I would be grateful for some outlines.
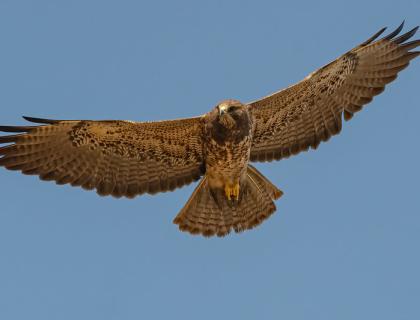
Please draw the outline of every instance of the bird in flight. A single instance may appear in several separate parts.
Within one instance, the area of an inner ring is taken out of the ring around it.
[[[181,230],[206,236],[224,236],[233,230],[239,232],[255,227],[276,211],[274,201],[282,196],[282,192],[249,163],[284,159],[310,149],[316,149],[320,143],[339,133],[342,127],[342,119],[349,120],[377,95],[383,91],[386,85],[396,79],[399,72],[408,66],[410,61],[419,55],[420,51],[411,51],[420,45],[420,40],[408,41],[416,32],[418,27],[400,35],[404,22],[394,31],[378,40],[385,28],[337,59],[314,72],[298,83],[256,101],[244,104],[237,100],[225,100],[218,104],[208,113],[199,117],[153,122],[69,120],[53,120],[25,117],[27,121],[38,124],[34,126],[0,126],[0,131],[13,134],[0,136],[0,144],[7,144],[0,148],[0,165],[11,170],[20,170],[23,174],[37,175],[43,180],[54,180],[58,184],[69,184],[90,190],[95,188],[99,195],[131,198],[144,193],[152,194],[174,190],[195,181],[200,180],[192,195],[173,221]]]

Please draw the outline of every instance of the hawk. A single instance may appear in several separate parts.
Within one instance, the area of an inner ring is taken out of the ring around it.
[[[67,120],[53,120],[24,117],[29,122],[38,123],[34,126],[1,126],[0,130],[13,134],[0,136],[0,144],[7,144],[0,148],[0,165],[11,170],[19,170],[25,174],[37,175],[43,180],[54,180],[58,184],[69,184],[90,190],[95,188],[99,195],[130,198],[145,193],[154,194],[160,192],[170,191],[201,179],[190,198],[174,220],[181,230],[206,236],[224,236],[233,230],[239,232],[255,227],[276,211],[274,201],[282,196],[282,192],[249,163],[283,159],[309,149],[316,149],[320,143],[339,133],[342,127],[342,118],[348,121],[390,83],[420,52],[412,50],[420,45],[420,40],[408,41],[416,32],[418,27],[400,35],[403,23],[395,31],[378,40],[385,27],[367,40],[330,63],[314,72],[298,83],[254,102],[244,104],[237,100],[225,100],[218,104],[208,113],[200,117],[154,122]]]

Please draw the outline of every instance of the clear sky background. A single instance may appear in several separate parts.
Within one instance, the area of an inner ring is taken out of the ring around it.
[[[96,193],[40,181],[35,177],[0,169],[0,320],[143,319],[417,319],[420,313],[420,187],[419,119],[420,63],[418,58],[387,90],[343,128],[343,133],[319,148],[284,161],[257,166],[286,195],[277,202],[278,212],[257,229],[238,235],[207,239],[179,232],[172,220],[191,194],[195,184],[171,193],[127,199],[100,198]],[[420,4],[419,0],[395,1],[111,1],[34,1],[0,0],[0,119],[2,124],[22,124],[21,115],[63,119],[116,119],[149,120],[195,116],[207,112],[220,100],[230,98],[251,101],[295,82],[369,37],[383,26],[394,28],[406,18],[406,30],[420,24]]]

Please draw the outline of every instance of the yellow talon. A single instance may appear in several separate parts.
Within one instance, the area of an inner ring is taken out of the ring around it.
[[[240,187],[239,183],[236,184],[232,186],[227,184],[225,186],[225,193],[228,199],[228,200],[232,200],[232,197],[236,200],[238,201],[239,199]]]
[[[225,186],[225,193],[229,201],[230,199],[231,201],[231,189],[228,185],[227,183]]]
[[[233,190],[233,195],[238,202],[239,198],[240,186],[238,182],[234,187]]]

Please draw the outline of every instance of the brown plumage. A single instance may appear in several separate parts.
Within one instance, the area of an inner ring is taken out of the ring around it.
[[[314,72],[297,84],[249,104],[243,104],[236,100],[225,100],[208,113],[200,117],[167,121],[151,122],[66,120],[50,120],[24,117],[29,121],[42,125],[34,126],[1,126],[0,131],[14,133],[0,137],[0,144],[7,144],[0,148],[0,165],[12,170],[19,170],[26,174],[39,175],[41,179],[95,190],[101,195],[125,196],[130,198],[140,194],[170,191],[202,178],[191,197],[174,221],[181,230],[195,234],[224,236],[232,230],[238,232],[255,227],[272,214],[276,208],[273,201],[283,194],[251,165],[249,161],[268,161],[282,159],[317,146],[342,130],[342,118],[349,120],[378,94],[420,53],[412,50],[420,45],[420,40],[406,42],[416,33],[418,27],[400,36],[402,25],[393,32],[380,40],[376,40],[386,29],[381,30],[366,41],[327,65]]]

